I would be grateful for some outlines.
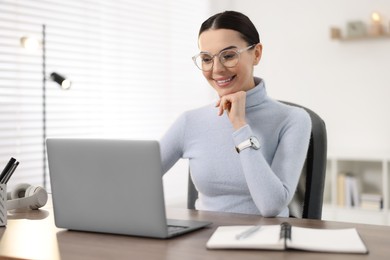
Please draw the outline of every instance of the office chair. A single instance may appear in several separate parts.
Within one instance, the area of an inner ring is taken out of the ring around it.
[[[313,219],[321,219],[322,214],[323,196],[324,190],[327,155],[327,135],[324,121],[314,112],[307,108],[290,102],[280,101],[285,104],[302,108],[309,114],[312,122],[312,129],[310,141],[304,166],[299,181],[297,188],[292,200],[289,205],[290,217]],[[198,197],[198,193],[192,181],[191,176],[189,176],[187,206],[188,209],[195,209],[195,202]]]

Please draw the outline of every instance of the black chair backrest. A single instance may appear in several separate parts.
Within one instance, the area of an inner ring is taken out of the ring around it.
[[[327,136],[325,122],[313,111],[305,107],[289,102],[281,101],[282,103],[303,108],[310,116],[312,123],[312,129],[310,141],[304,168],[303,168],[295,194],[289,206],[291,218],[292,217],[314,219],[321,219],[322,215],[322,210],[324,189],[327,160]]]
[[[321,219],[322,213],[323,198],[325,179],[327,156],[327,135],[324,121],[313,111],[304,107],[290,102],[280,101],[285,104],[303,108],[310,115],[312,123],[312,129],[310,141],[306,159],[294,197],[289,205],[290,217],[314,219]],[[195,202],[198,197],[198,193],[189,175],[187,206],[188,209],[195,209]]]

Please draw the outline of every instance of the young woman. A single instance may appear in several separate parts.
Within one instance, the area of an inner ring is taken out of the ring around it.
[[[196,208],[202,210],[219,211],[262,215],[266,217],[279,216],[287,217],[289,212],[287,207],[294,194],[307,152],[311,130],[311,121],[309,115],[302,109],[282,104],[268,97],[263,79],[253,76],[254,66],[259,63],[262,53],[262,47],[257,30],[248,17],[241,13],[230,11],[226,11],[212,16],[203,23],[199,31],[198,44],[201,52],[192,59],[203,73],[204,77],[219,96],[219,102],[184,113],[174,123],[160,141],[164,174],[181,158],[188,158],[192,179],[199,193]]]

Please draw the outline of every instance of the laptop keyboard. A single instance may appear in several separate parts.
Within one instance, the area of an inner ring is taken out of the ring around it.
[[[183,226],[179,226],[170,225],[166,226],[168,227],[168,234],[172,234],[179,233],[182,231],[187,229],[189,227]]]

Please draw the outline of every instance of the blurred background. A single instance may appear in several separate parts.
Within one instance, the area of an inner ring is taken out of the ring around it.
[[[200,1],[180,0],[123,1],[85,0],[0,0],[0,163],[4,166],[12,155],[21,162],[9,184],[9,190],[17,183],[25,182],[50,188],[43,141],[45,137],[63,136],[138,139],[159,139],[178,116],[184,111],[211,103],[216,96],[190,58],[198,52],[197,37],[200,24],[212,14],[226,10],[238,10],[249,16],[258,29],[263,46],[263,57],[254,74],[265,79],[268,94],[276,99],[289,101],[306,106],[318,113],[326,122],[328,137],[329,169],[334,169],[329,174],[326,199],[331,208],[337,206],[335,189],[337,173],[332,164],[345,156],[355,162],[373,160],[380,164],[376,186],[385,204],[382,218],[388,221],[388,160],[390,153],[390,120],[388,114],[390,110],[390,84],[388,79],[390,64],[390,38],[385,36],[389,33],[390,2],[385,0],[344,0],[340,1],[300,0],[293,1],[283,0],[204,0]],[[164,178],[167,205],[186,207],[187,161],[179,161]],[[371,16],[372,12],[379,12],[384,30],[383,37],[370,37],[354,40],[331,39],[330,28],[335,27],[340,29],[343,38],[348,36],[348,23],[359,21],[367,25],[368,33],[373,22]],[[53,71],[72,81],[70,89],[63,90],[50,76]],[[37,43],[27,47],[22,44],[21,39],[29,38]]]

